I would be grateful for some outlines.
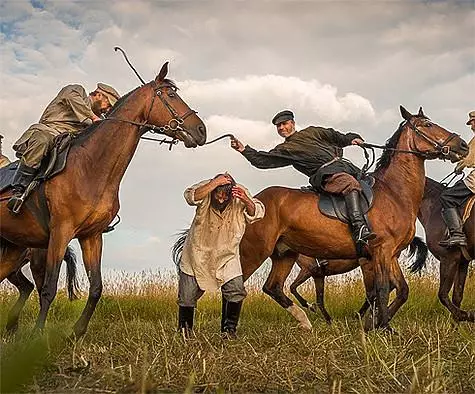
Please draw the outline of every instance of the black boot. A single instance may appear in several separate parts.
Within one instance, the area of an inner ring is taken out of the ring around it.
[[[12,187],[13,191],[12,196],[8,201],[7,206],[10,211],[14,213],[18,213],[20,208],[23,201],[21,197],[25,191],[26,187],[32,182],[35,177],[37,170],[31,167],[27,166],[20,161],[12,182]]]
[[[467,240],[465,235],[463,231],[463,223],[457,208],[447,208],[442,211],[442,216],[448,228],[450,234],[448,239],[439,242],[439,245],[448,248],[456,246],[467,246]]]
[[[371,232],[367,225],[364,217],[361,211],[360,202],[360,196],[358,191],[354,190],[345,196],[345,201],[351,226],[353,238],[356,244],[361,243],[365,244],[368,240],[372,240],[376,237],[375,233]]]
[[[236,339],[237,337],[236,332],[242,305],[242,301],[238,302],[232,302],[226,301],[223,304],[223,310],[224,314],[223,315],[221,331],[225,336],[225,338]]]
[[[194,316],[194,307],[189,307],[179,306],[178,326],[178,330],[183,334],[185,338],[189,338],[192,332]]]

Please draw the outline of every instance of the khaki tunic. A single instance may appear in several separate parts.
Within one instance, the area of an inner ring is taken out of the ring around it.
[[[475,136],[469,143],[469,153],[467,157],[457,163],[456,170],[460,171],[466,168],[475,168]],[[475,193],[475,169],[473,169],[463,180],[468,189]]]
[[[17,156],[21,157],[26,165],[35,168],[39,167],[43,158],[48,152],[52,146],[54,138],[58,135],[65,132],[75,133],[80,131],[86,126],[91,124],[94,114],[91,108],[91,102],[84,88],[79,85],[69,85],[64,87],[46,108],[41,117],[39,123],[31,125],[15,143],[12,148],[17,151]]]
[[[240,242],[244,234],[247,223],[253,223],[264,217],[265,211],[264,204],[257,199],[253,198],[245,188],[241,186],[253,201],[255,205],[255,212],[253,216],[247,213],[244,204],[241,200],[234,198],[222,213],[211,207],[211,197],[209,193],[203,200],[195,200],[194,195],[196,189],[210,181],[208,180],[199,183],[185,190],[184,195],[185,199],[189,205],[196,206],[196,213],[185,242],[179,268],[184,273],[195,277],[200,289],[206,291],[214,291],[232,279],[242,275],[239,251]]]
[[[0,168],[4,167],[10,164],[11,162],[9,158],[2,154],[0,154]]]

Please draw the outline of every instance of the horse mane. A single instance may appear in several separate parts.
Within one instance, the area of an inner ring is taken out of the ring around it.
[[[383,153],[376,163],[375,172],[381,170],[387,168],[391,162],[391,160],[395,153],[395,151],[391,150],[384,150]],[[393,149],[396,148],[403,130],[406,123],[406,119],[400,123],[398,128],[394,134],[387,140],[385,144],[385,148],[389,148]],[[413,117],[429,119],[424,115],[414,115]]]
[[[424,196],[425,197],[429,197],[435,195],[440,195],[446,188],[443,184],[436,181],[428,177],[426,177]]]
[[[82,131],[76,135],[71,145],[80,145],[88,139],[96,130],[99,126],[103,124],[103,121],[107,120],[98,121],[93,123]],[[124,104],[128,97],[140,88],[139,86],[131,91],[119,98],[120,99],[116,102],[107,116],[106,119],[112,115]]]
[[[395,152],[391,150],[384,150],[382,154],[376,163],[375,172],[384,169],[388,167]],[[403,127],[406,121],[402,121],[399,126],[395,133],[387,140],[385,144],[385,148],[396,148],[403,130]]]

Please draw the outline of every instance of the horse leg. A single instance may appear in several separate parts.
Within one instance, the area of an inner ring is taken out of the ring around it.
[[[332,319],[328,312],[327,311],[324,304],[324,294],[325,280],[325,276],[315,275],[313,275],[314,282],[315,284],[316,298],[316,302],[323,315],[325,319],[328,324],[331,324]]]
[[[61,264],[67,246],[71,238],[66,236],[66,231],[60,231],[51,233],[50,236],[47,254],[46,268],[44,274],[44,280],[40,290],[39,289],[40,299],[40,311],[35,326],[35,331],[41,330],[44,328],[47,316],[50,306],[56,295]]]
[[[449,298],[449,293],[454,283],[454,282],[458,268],[458,263],[455,259],[449,258],[442,258],[440,261],[440,284],[439,288],[438,295],[440,301],[450,312],[455,321],[470,321],[470,317],[468,313],[462,310],[452,303]]]
[[[16,331],[18,327],[19,316],[25,304],[31,293],[34,289],[34,284],[22,273],[21,268],[16,272],[11,274],[6,278],[15,286],[16,286],[19,292],[19,297],[16,303],[11,309],[8,314],[7,322],[6,327],[7,332],[12,333]]]
[[[26,248],[15,245],[1,238],[0,251],[0,283],[6,278],[17,271],[24,264],[24,260],[28,250]]]
[[[394,257],[388,255],[388,252],[382,248],[375,249],[375,251],[371,261],[375,266],[375,278],[376,300],[378,312],[377,328],[390,329],[389,324],[390,317],[388,305],[389,301],[389,295],[391,290],[390,285],[390,275],[392,263]]]
[[[300,295],[300,294],[297,289],[302,284],[310,278],[311,276],[310,272],[304,268],[301,268],[301,269],[298,275],[290,286],[290,290],[291,292],[295,297],[301,305],[303,307],[315,311],[308,303],[306,299]]]
[[[291,271],[295,261],[296,254],[292,252],[288,252],[281,257],[273,255],[271,256],[272,262],[272,267],[268,277],[263,287],[263,291],[271,297],[291,314],[299,323],[302,328],[309,330],[311,330],[312,326],[307,316],[303,310],[292,302],[284,293],[283,290],[284,283]]]
[[[374,264],[366,259],[360,259],[359,261],[360,267],[362,271],[363,279],[365,287],[366,295],[365,303],[363,305],[360,309],[359,313],[362,318],[367,310],[370,309],[370,314],[368,315],[364,324],[364,330],[367,331],[371,330],[375,328],[376,298],[375,273]]]
[[[390,292],[396,287],[396,297],[390,305],[389,308],[389,321],[394,316],[403,304],[407,301],[409,293],[409,288],[405,279],[402,272],[397,259],[393,259],[391,267],[391,283]]]
[[[467,260],[463,259],[459,263],[458,270],[456,273],[453,289],[452,300],[453,304],[459,308],[461,307],[462,300],[463,298],[466,279],[468,271],[468,267],[469,263]]]
[[[74,326],[73,332],[76,338],[78,338],[85,334],[87,327],[102,293],[101,260],[103,242],[101,233],[100,233],[90,237],[79,239],[82,251],[84,264],[86,269],[87,275],[90,283],[88,299],[85,307],[80,317]]]

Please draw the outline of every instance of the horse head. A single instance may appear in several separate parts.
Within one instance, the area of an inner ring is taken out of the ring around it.
[[[423,112],[422,107],[420,107],[419,112],[414,116],[402,106],[400,106],[401,115],[406,122],[402,125],[409,131],[410,145],[414,151],[420,153],[425,159],[448,159],[452,162],[456,162],[467,156],[469,149],[467,143],[457,134],[451,132],[431,121]]]
[[[177,93],[178,89],[174,82],[166,78],[168,71],[168,61],[161,68],[160,72],[154,80],[146,85],[153,96],[147,113],[145,115],[148,124],[159,127],[160,131],[170,137],[183,141],[186,147],[194,147],[203,145],[206,141],[206,128],[202,120],[197,116],[196,111],[192,110]]]

